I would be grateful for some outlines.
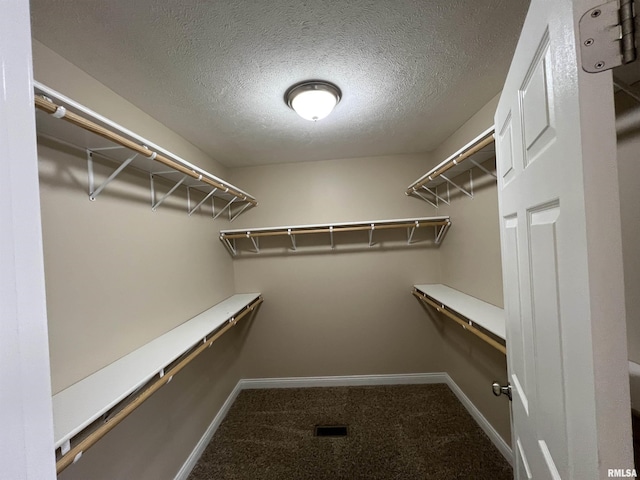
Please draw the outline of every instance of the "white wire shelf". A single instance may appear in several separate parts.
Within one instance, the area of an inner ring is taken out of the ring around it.
[[[492,126],[459,150],[408,186],[404,194],[416,196],[437,208],[441,202],[449,205],[449,188],[452,187],[467,196],[473,197],[473,179],[471,169],[477,168],[496,179],[496,173],[486,168],[483,163],[495,158],[495,130]],[[465,172],[469,172],[469,187],[465,187],[452,180]],[[447,186],[447,193],[438,192],[439,186]]]
[[[103,190],[125,168],[134,168],[149,173],[151,185],[151,207],[155,210],[179,187],[187,188],[187,212],[191,215],[206,201],[211,199],[214,219],[226,211],[232,221],[246,209],[257,205],[257,201],[254,197],[228,182],[194,165],[54,90],[44,85],[34,81],[37,132],[39,137],[53,140],[86,151],[89,177],[88,195],[91,200],[95,200]],[[93,156],[104,157],[118,165],[111,175],[99,185],[96,185],[93,173]],[[155,177],[161,178],[173,185],[169,193],[156,199]],[[213,197],[223,199],[225,206],[216,212]],[[190,193],[192,189],[201,192],[198,196],[198,203],[192,202]]]
[[[407,245],[413,245],[416,231],[428,227],[434,227],[433,244],[440,245],[451,225],[450,216],[440,216],[438,217],[428,217],[382,220],[334,223],[287,226],[224,230],[220,230],[220,239],[234,257],[240,252],[236,240],[247,239],[246,245],[252,247],[255,253],[260,253],[260,238],[269,237],[289,237],[291,251],[298,251],[297,237],[303,235],[324,235],[327,243],[333,249],[337,243],[334,235],[347,232],[368,232],[368,247],[374,246],[374,232],[378,230],[407,229]]]

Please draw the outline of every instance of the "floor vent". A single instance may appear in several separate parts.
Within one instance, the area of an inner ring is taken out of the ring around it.
[[[348,435],[348,427],[345,425],[319,425],[315,427],[314,436],[319,437],[344,437]]]

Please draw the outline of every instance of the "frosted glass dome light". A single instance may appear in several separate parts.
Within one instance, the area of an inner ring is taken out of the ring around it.
[[[338,87],[330,83],[322,81],[308,81],[293,86],[287,92],[285,96],[286,103],[299,115],[303,118],[314,122],[322,119],[329,115],[341,99],[341,93]]]

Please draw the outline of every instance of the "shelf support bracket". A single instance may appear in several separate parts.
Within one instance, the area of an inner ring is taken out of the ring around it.
[[[234,197],[228,202],[226,206],[221,209],[218,213],[213,216],[213,218],[214,220],[220,216],[224,211],[231,207],[231,206],[237,199],[237,197]]]
[[[449,228],[451,224],[450,222],[445,223],[447,224],[437,227],[435,227],[436,231],[435,232],[435,241],[436,245],[440,245]]]
[[[232,255],[232,256],[236,256],[237,254],[237,250],[235,247],[235,239],[233,239],[233,243],[229,241],[229,239],[223,234],[219,236],[221,240],[222,240],[224,245],[225,245]]]
[[[294,233],[293,235],[291,229],[288,229],[287,232],[290,238],[292,245],[292,250],[296,251],[297,249],[296,242],[296,238]]]
[[[334,249],[335,247],[334,243],[333,226],[330,226],[329,229],[330,237],[331,249]]]
[[[246,202],[244,206],[230,218],[230,222],[234,220],[248,208],[251,204],[250,202]]]
[[[251,236],[251,232],[249,231],[247,231],[246,235],[251,241],[252,242],[255,249],[255,253],[259,253],[260,252],[259,247],[259,239]]]
[[[371,227],[369,231],[369,247],[372,247],[373,245],[373,232],[375,229],[375,224],[371,224]]]
[[[154,176],[155,175],[151,174],[152,192],[153,192],[152,201],[152,211],[156,211],[159,206],[187,179],[187,175],[183,175],[183,177],[164,195],[160,198],[157,202],[153,203],[155,199],[155,188],[153,187],[154,183]]]
[[[435,208],[439,208],[438,207],[436,204],[426,197],[420,192],[416,190],[413,190],[413,193],[420,198],[430,204]]]
[[[467,159],[478,168],[485,173],[497,179],[497,174],[487,169],[477,162],[471,158]]]
[[[134,154],[126,160],[112,172],[110,176],[98,187],[94,190],[93,154],[93,153],[89,148],[87,152],[89,183],[89,199],[93,202],[106,186],[114,179],[137,157],[137,153]]]
[[[419,222],[417,221],[415,221],[415,226],[412,227],[407,229],[408,233],[408,237],[407,244],[410,245],[414,234],[415,233],[415,229],[419,227]]]
[[[473,193],[471,193],[462,187],[456,184],[443,174],[441,174],[440,177],[466,195],[471,198],[473,198]]]
[[[429,188],[425,186],[422,186],[422,188],[429,192],[431,194],[439,201],[441,201],[447,205],[450,205],[450,201],[444,199],[444,198],[437,194],[437,191],[434,191]]]
[[[189,210],[188,215],[191,216],[208,198],[212,197],[217,190],[217,188],[213,188],[194,208]]]

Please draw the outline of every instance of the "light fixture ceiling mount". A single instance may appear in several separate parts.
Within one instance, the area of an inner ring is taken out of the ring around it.
[[[327,117],[339,102],[342,95],[340,89],[335,85],[329,82],[317,80],[312,80],[299,83],[289,88],[285,94],[285,103],[303,118],[314,122]]]

